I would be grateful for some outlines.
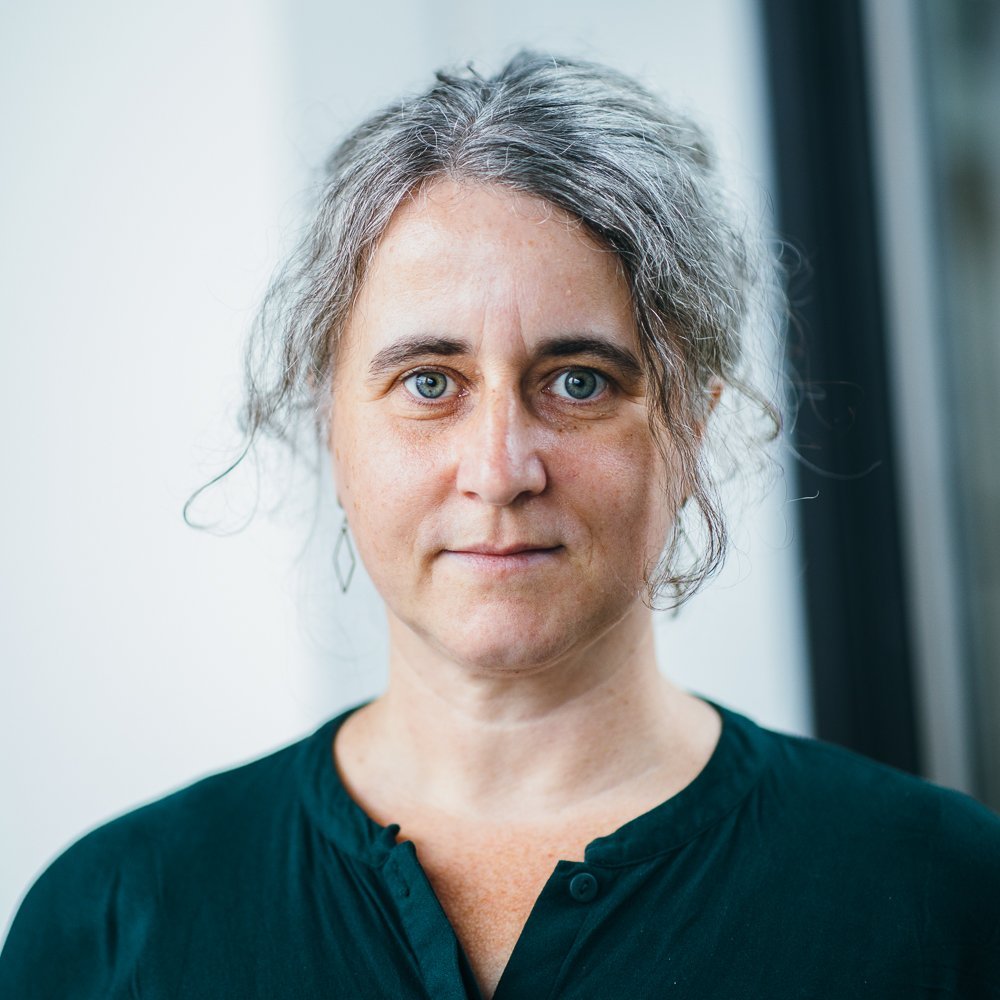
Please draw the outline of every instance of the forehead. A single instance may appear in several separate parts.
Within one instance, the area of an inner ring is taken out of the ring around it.
[[[442,239],[482,241],[487,234],[493,242],[529,250],[543,243],[557,242],[570,249],[581,243],[598,252],[603,252],[580,220],[545,199],[496,184],[440,178],[423,185],[404,200],[393,215],[381,241],[384,248],[419,239],[430,241]]]
[[[486,331],[515,330],[528,339],[585,330],[634,345],[634,327],[629,290],[616,254],[599,244],[579,221],[545,200],[497,186],[440,180],[422,188],[399,207],[378,244],[346,332],[371,342],[365,345],[376,351],[385,337],[409,333],[433,333],[478,338]]]
[[[414,248],[420,243],[454,244],[462,244],[467,251],[474,244],[488,252],[492,249],[517,250],[527,253],[546,247],[560,246],[566,253],[594,255],[613,269],[618,265],[614,253],[600,246],[581,221],[557,206],[539,197],[494,184],[466,182],[442,178],[423,185],[402,202],[394,214],[381,240],[382,248],[394,253],[407,244]]]

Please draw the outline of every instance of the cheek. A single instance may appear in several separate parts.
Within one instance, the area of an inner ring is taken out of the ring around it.
[[[646,429],[642,427],[614,441],[607,449],[589,448],[586,465],[575,472],[568,470],[565,479],[572,493],[585,498],[592,509],[591,522],[603,533],[606,546],[612,550],[612,555],[627,563],[643,563],[658,557],[666,543],[677,508],[678,474],[668,465]]]
[[[668,497],[676,491],[676,477],[665,463],[660,451],[644,427],[626,433],[611,435],[606,442],[597,436],[592,440],[581,441],[575,451],[580,458],[575,462],[565,460],[562,478],[564,482],[573,482],[575,489],[584,490],[588,488],[601,491],[604,496],[614,500],[615,504],[606,504],[610,516],[618,516],[623,509],[643,510],[663,507]]]
[[[441,499],[440,463],[430,449],[395,433],[391,427],[372,420],[352,420],[348,416],[331,435],[331,450],[338,495],[347,515],[359,553],[374,578],[391,571],[391,564],[400,562],[399,552],[412,550],[429,512],[437,508]]]

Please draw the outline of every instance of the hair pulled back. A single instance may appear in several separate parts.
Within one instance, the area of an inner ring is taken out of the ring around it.
[[[647,381],[651,423],[662,441],[665,429],[685,495],[671,499],[685,506],[659,563],[648,572],[649,603],[663,596],[676,607],[721,565],[728,537],[717,489],[702,446],[710,401],[718,390],[750,400],[776,434],[780,424],[776,408],[744,378],[742,340],[754,304],[774,300],[774,265],[734,220],[704,135],[690,120],[672,112],[634,80],[604,65],[522,51],[491,78],[472,70],[438,74],[430,90],[387,107],[358,125],[330,155],[315,215],[300,244],[267,293],[251,337],[246,370],[247,396],[241,420],[249,448],[262,433],[294,445],[306,419],[325,440],[338,344],[378,241],[400,203],[434,179],[496,184],[546,200],[580,221],[593,237],[616,254],[629,285]]]

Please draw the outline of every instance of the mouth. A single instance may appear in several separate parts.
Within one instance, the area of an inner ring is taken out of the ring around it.
[[[562,548],[560,545],[554,546],[537,545],[528,543],[516,543],[511,545],[499,547],[487,545],[476,545],[460,548],[445,550],[455,554],[466,555],[474,555],[499,558],[531,553],[550,553]]]
[[[521,543],[505,546],[477,545],[445,550],[441,554],[450,561],[459,563],[471,570],[492,573],[504,573],[521,571],[546,565],[558,557],[564,550],[563,545],[549,546]]]

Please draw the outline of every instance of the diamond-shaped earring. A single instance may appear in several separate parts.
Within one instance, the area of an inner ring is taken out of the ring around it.
[[[349,535],[347,519],[345,515],[335,546],[333,557],[334,567],[342,592],[346,593],[350,584],[356,565],[356,559]]]

